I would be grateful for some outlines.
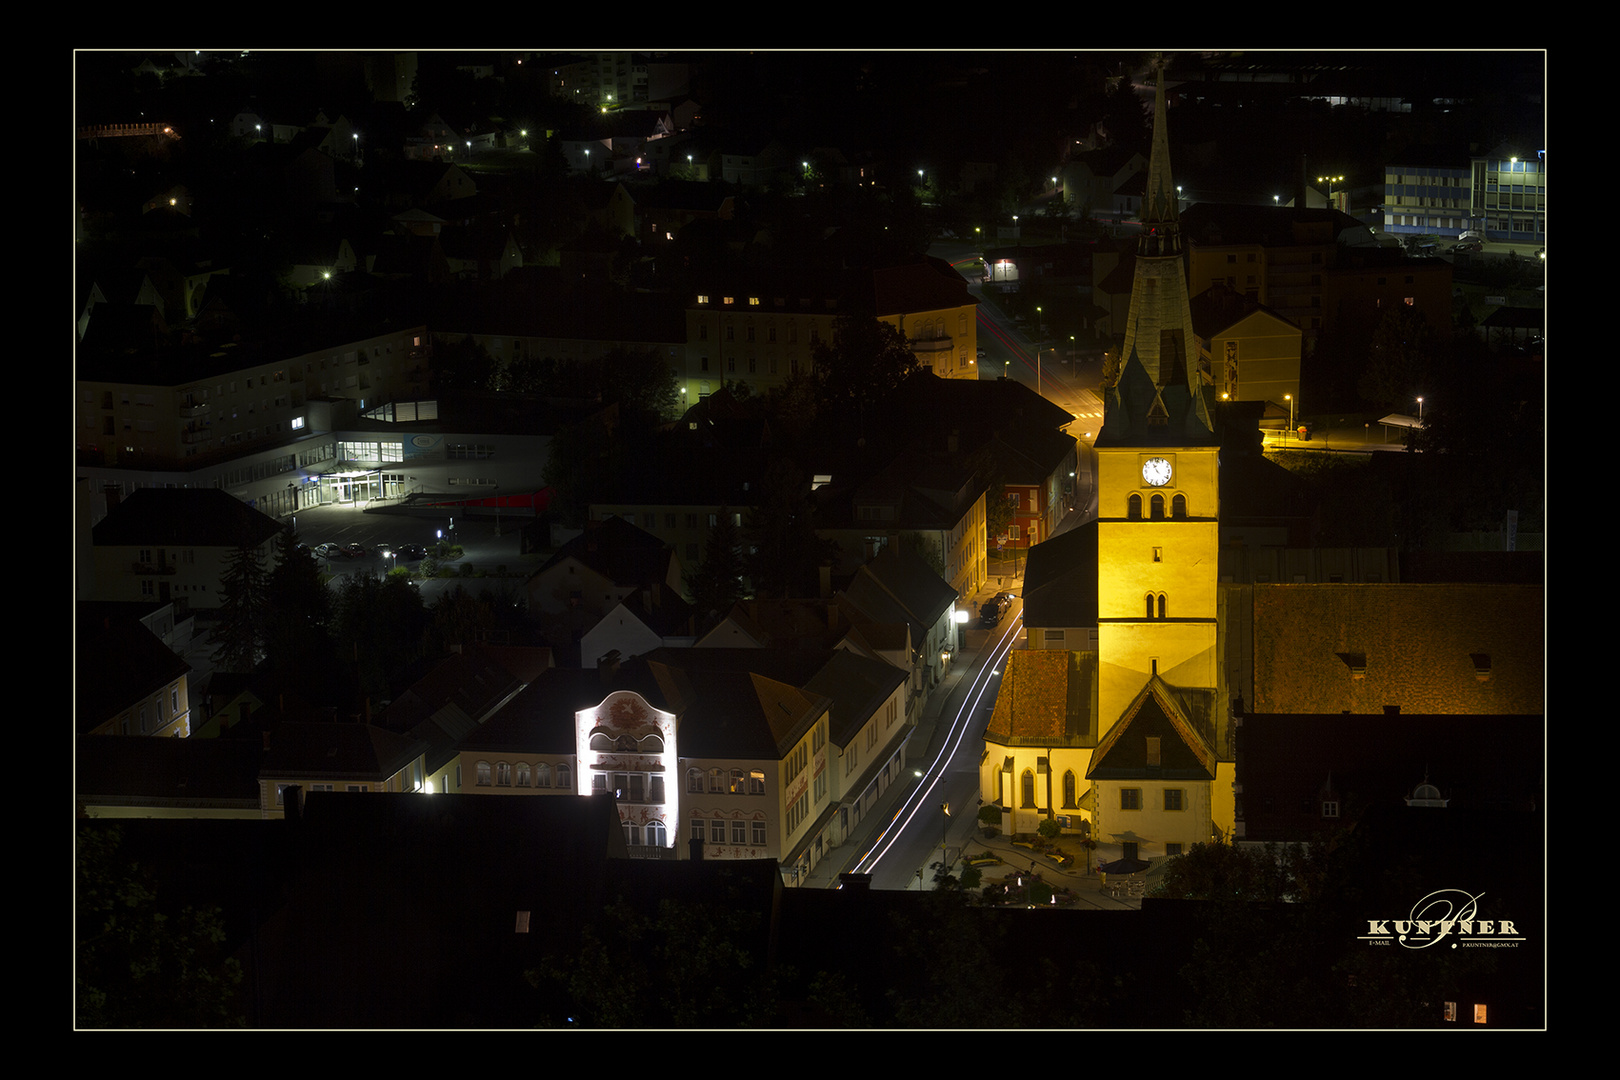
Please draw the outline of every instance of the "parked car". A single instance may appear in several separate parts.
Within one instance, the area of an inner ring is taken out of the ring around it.
[[[348,556],[357,558],[366,556],[366,550],[364,546],[357,542],[352,542],[347,544],[343,545],[342,550]]]
[[[314,548],[315,555],[327,559],[347,557],[344,551],[338,545],[330,543],[323,543]]]
[[[424,546],[415,544],[386,545],[382,550],[392,553],[398,560],[420,560],[426,556],[427,551]]]
[[[984,627],[994,627],[999,624],[1005,612],[1007,604],[1003,597],[1008,594],[999,594],[985,602],[981,607],[980,616],[980,625]]]

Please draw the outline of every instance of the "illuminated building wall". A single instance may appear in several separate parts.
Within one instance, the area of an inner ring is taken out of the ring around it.
[[[617,691],[608,695],[598,706],[576,712],[576,732],[580,763],[576,778],[577,794],[616,793],[620,817],[629,846],[673,847],[677,837],[676,823],[680,809],[679,792],[670,780],[676,758],[676,715],[653,708],[639,695],[631,691]]]

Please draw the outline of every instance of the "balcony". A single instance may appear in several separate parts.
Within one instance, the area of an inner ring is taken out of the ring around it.
[[[139,576],[166,575],[173,575],[177,573],[177,567],[166,562],[160,563],[144,563],[137,561],[131,564],[132,573]]]
[[[192,419],[204,416],[211,410],[211,404],[207,401],[182,404],[179,410],[179,416],[184,419]]]

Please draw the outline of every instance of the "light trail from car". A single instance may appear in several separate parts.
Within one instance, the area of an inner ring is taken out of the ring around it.
[[[945,776],[945,766],[954,756],[973,727],[972,721],[1002,669],[1002,665],[1021,627],[1021,617],[1012,621],[979,669],[947,731],[938,756],[924,770],[923,778],[873,844],[852,867],[854,873],[871,873],[921,811],[931,805],[931,795]]]

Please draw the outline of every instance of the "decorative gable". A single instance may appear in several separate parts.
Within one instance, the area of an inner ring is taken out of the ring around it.
[[[1156,676],[1147,684],[1098,746],[1086,777],[1095,780],[1164,779],[1214,780],[1217,760],[1212,748],[1166,684]]]

